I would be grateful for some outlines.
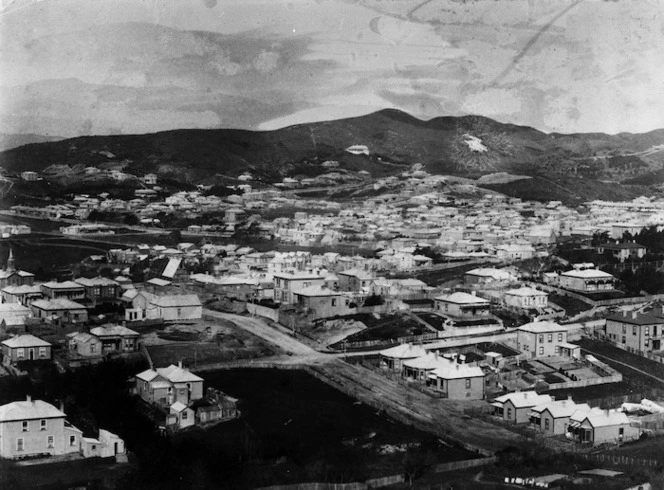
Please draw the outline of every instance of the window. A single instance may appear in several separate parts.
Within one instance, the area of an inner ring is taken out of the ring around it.
[[[632,329],[632,333],[633,335],[637,335],[637,327],[635,324]]]
[[[182,308],[177,308],[177,315],[179,318],[182,314]]]
[[[16,447],[17,451],[24,451],[25,447],[24,446],[24,439],[22,438],[17,438],[16,443]]]
[[[564,334],[560,333],[558,335],[558,341],[561,342],[563,341],[563,335]]]
[[[542,346],[540,346],[539,350],[539,354],[542,355],[544,354],[544,347]]]
[[[96,296],[100,296],[101,294],[101,288],[99,287],[95,287],[94,290],[94,295]]]
[[[465,387],[466,389],[470,389],[471,387],[471,379],[469,378],[468,377],[465,381]]]
[[[513,409],[509,408],[507,410],[507,417],[509,420],[512,416],[512,410]]]
[[[626,329],[627,329],[626,325],[622,325],[622,333],[625,334],[626,334]]]
[[[54,437],[53,435],[49,435],[47,438],[47,447],[50,448],[54,448]]]
[[[332,307],[336,306],[336,299],[332,298],[334,299],[331,299],[331,306],[334,306]]]
[[[46,352],[46,347],[40,347],[39,350],[39,357],[46,357],[47,353]]]
[[[182,420],[186,420],[188,416],[187,412],[186,410],[182,412]]]
[[[70,435],[69,440],[69,445],[71,446],[75,446],[76,444],[76,436],[74,435]]]
[[[179,394],[182,395],[184,395],[186,392],[185,388],[180,388],[179,390]]]
[[[541,334],[539,336],[539,342],[542,343],[544,342],[544,336],[545,335]]]
[[[553,338],[553,334],[548,334],[548,342],[551,343]]]
[[[550,419],[546,418],[545,421],[545,430],[549,430],[550,428]]]
[[[93,343],[91,344],[90,345],[90,352],[95,354],[96,350],[97,345]]]
[[[645,329],[645,336],[649,336],[650,334],[650,330],[648,326],[646,326]]]
[[[18,350],[17,348],[16,354],[17,358],[24,358],[25,356],[25,351],[23,348],[19,348]]]
[[[29,425],[28,421],[23,421],[22,424],[22,431],[24,432],[28,432],[29,428]]]
[[[45,419],[41,419],[40,422],[40,430],[45,431],[47,428],[47,420]]]

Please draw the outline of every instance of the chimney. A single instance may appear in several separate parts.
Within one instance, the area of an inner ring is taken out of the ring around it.
[[[61,408],[59,408],[61,412],[65,413],[65,409],[64,402],[63,400],[60,400],[59,407]]]
[[[32,401],[31,396],[32,395],[27,395],[26,397],[26,401],[29,402],[31,402]]]
[[[632,319],[636,319],[637,317],[637,311],[635,310],[633,311],[632,312]]]
[[[568,394],[567,399],[568,401],[572,401],[572,395],[570,394]]]
[[[528,397],[528,392],[523,392],[524,398],[525,399],[529,398]]]
[[[179,360],[178,363],[178,367],[182,369],[183,367],[182,360]]]

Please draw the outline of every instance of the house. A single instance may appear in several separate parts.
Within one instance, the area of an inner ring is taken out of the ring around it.
[[[383,350],[379,352],[380,362],[380,367],[392,371],[401,372],[403,367],[403,362],[409,360],[421,357],[426,355],[426,350],[420,346],[414,345],[407,343],[409,344],[402,344]]]
[[[530,423],[545,436],[549,436],[560,435],[565,433],[571,417],[575,412],[590,411],[590,406],[587,404],[577,404],[570,398],[562,400],[547,402],[539,405],[533,408],[530,414]]]
[[[548,304],[548,295],[546,292],[530,287],[522,287],[520,288],[507,290],[504,294],[504,304],[508,307],[520,310],[525,310],[546,308]]]
[[[325,286],[315,285],[292,292],[295,299],[294,304],[306,309],[311,320],[351,314],[356,311],[356,306],[349,297],[344,296],[340,293],[329,289]]]
[[[464,274],[464,283],[468,285],[497,286],[503,286],[515,281],[516,277],[506,269],[488,268],[477,268],[469,271]]]
[[[338,273],[339,283],[339,289],[343,291],[364,292],[371,287],[374,278],[372,274],[366,271],[358,269],[350,269]]]
[[[442,392],[444,396],[449,399],[480,400],[484,398],[485,376],[483,371],[480,367],[461,364],[455,361],[434,369],[428,376],[427,384],[436,390]]]
[[[561,273],[558,278],[558,283],[561,288],[582,292],[590,293],[594,292],[609,291],[614,289],[615,279],[611,274],[605,272],[594,268],[593,264],[574,264],[575,269]]]
[[[6,304],[19,304],[26,307],[29,306],[32,301],[36,299],[41,299],[43,296],[40,286],[36,285],[29,285],[24,285],[5,286],[0,292],[2,296],[2,302]]]
[[[535,357],[540,357],[557,356],[561,355],[561,346],[567,346],[567,328],[556,323],[548,321],[535,321],[521,326],[517,330],[517,349],[523,353]]]
[[[156,185],[158,181],[158,176],[153,173],[149,173],[144,175],[141,179],[142,182],[146,185]]]
[[[15,336],[1,342],[0,344],[2,348],[3,360],[3,365],[11,365],[21,361],[46,360],[51,360],[51,343],[29,334]]]
[[[114,457],[118,454],[124,454],[126,451],[124,441],[117,435],[103,429],[99,429],[99,434],[97,438],[82,437],[81,448],[81,452],[85,458],[96,457],[105,458]]]
[[[145,311],[145,317],[149,319],[162,319],[165,321],[193,321],[202,319],[202,313],[203,307],[197,294],[184,294],[182,295],[175,295],[153,296],[149,302]]]
[[[490,305],[489,301],[478,297],[474,294],[470,294],[462,292],[456,292],[451,294],[441,296],[434,298],[435,304],[435,309],[446,315],[457,318],[473,318],[488,317],[490,313]]]
[[[120,325],[107,324],[90,329],[90,334],[97,338],[101,343],[103,354],[113,353],[134,352],[138,350],[139,346],[138,341],[140,334],[135,331]]]
[[[20,459],[29,457],[48,456],[55,456],[79,452],[82,432],[65,421],[66,414],[52,405],[40,400],[33,400],[28,396],[26,401],[17,401],[0,406],[0,457],[11,459]]]
[[[169,412],[167,416],[166,423],[167,426],[174,427],[178,429],[183,429],[195,425],[195,413],[193,409],[188,407],[188,406],[180,401],[175,401],[169,408]]]
[[[145,401],[151,404],[158,404],[165,408],[169,407],[178,400],[188,406],[192,402],[203,397],[203,379],[192,373],[187,369],[182,367],[181,361],[178,366],[172,365],[165,368],[149,369],[135,376],[137,394]]]
[[[64,299],[73,301],[82,300],[85,298],[85,290],[84,286],[78,283],[72,281],[56,282],[54,281],[41,284],[41,289],[42,293],[46,298],[55,300],[58,299]]]
[[[536,252],[530,243],[515,243],[511,244],[500,245],[496,247],[496,257],[509,261],[516,260],[526,260],[534,257]]]
[[[74,279],[74,282],[84,287],[84,299],[94,304],[101,303],[109,303],[114,302],[118,299],[120,290],[121,290],[119,283],[114,280],[99,276],[91,279],[83,278]]]
[[[68,342],[68,347],[71,352],[75,352],[77,355],[85,357],[102,357],[102,343],[100,339],[90,333],[80,332],[75,332],[67,334]]]
[[[43,300],[37,300],[32,302],[31,307],[33,314],[36,318],[44,319],[52,323],[59,324],[71,324],[88,322],[88,312],[85,306],[77,302],[62,298],[63,299]]]
[[[580,411],[576,412],[571,416],[567,429],[570,438],[580,443],[595,445],[606,443],[611,443],[618,444],[638,439],[640,435],[640,431],[638,427],[633,427],[629,418],[624,412],[613,410],[603,410],[595,408],[587,412]]]
[[[190,407],[195,411],[196,421],[198,425],[205,425],[228,420],[231,420],[240,416],[240,412],[237,408],[237,402],[238,400],[212,388],[208,388],[207,392],[205,397],[194,402]]]
[[[644,246],[634,242],[629,242],[621,243],[617,241],[614,243],[607,243],[598,245],[596,248],[597,253],[602,254],[608,254],[622,262],[629,259],[638,259],[644,257],[647,252],[647,248]]]
[[[0,289],[9,286],[24,286],[22,285],[32,286],[34,283],[34,274],[24,271],[20,270],[8,269],[10,268],[0,271]]]
[[[0,306],[0,325],[5,325],[5,328],[18,327],[24,327],[26,319],[32,316],[32,310],[25,306],[14,303],[2,303]]]
[[[33,171],[23,171],[25,172],[21,172],[21,179],[25,181],[36,181],[40,178],[39,177],[38,173]]]
[[[451,361],[441,356],[439,356],[437,352],[429,352],[424,355],[414,359],[410,359],[402,361],[402,376],[408,380],[415,380],[425,382],[428,380],[428,375],[438,368],[446,367]]]
[[[554,399],[549,395],[540,395],[533,391],[525,391],[523,392],[516,392],[510,393],[497,397],[491,404],[494,408],[494,414],[505,421],[517,424],[528,423],[530,414],[532,408],[542,404],[551,402]]]
[[[664,336],[664,318],[655,312],[645,313],[624,311],[620,314],[612,315],[606,318],[606,336],[608,340],[622,347],[631,352],[639,353],[657,351],[662,350],[662,339]]]
[[[323,286],[325,283],[325,277],[317,274],[306,272],[283,272],[281,273],[275,273],[273,277],[274,285],[274,301],[280,303],[293,304],[295,300],[294,292],[313,286]]]

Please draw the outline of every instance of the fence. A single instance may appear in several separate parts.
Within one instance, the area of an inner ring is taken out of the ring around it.
[[[248,302],[246,305],[247,310],[250,314],[259,316],[265,318],[269,319],[277,323],[279,319],[279,309],[270,308],[268,307]]]
[[[260,488],[256,490],[364,490],[374,488],[379,488],[404,482],[404,475],[395,475],[380,478],[370,479],[364,482],[342,483],[304,483],[288,485],[279,485]]]
[[[592,454],[584,453],[579,455],[586,460],[605,465],[611,465],[615,467],[631,467],[635,466],[650,467],[657,467],[661,465],[662,461],[656,459],[640,458],[619,455],[605,454]]]
[[[498,458],[494,456],[491,457],[476,459],[452,462],[440,464],[434,467],[434,472],[439,473],[474,467],[485,466],[498,462]]]

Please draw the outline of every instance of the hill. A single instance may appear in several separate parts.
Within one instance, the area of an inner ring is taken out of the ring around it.
[[[152,171],[167,180],[189,184],[212,184],[234,178],[248,170],[266,183],[278,182],[285,176],[315,176],[329,171],[320,164],[327,160],[339,160],[342,170],[367,170],[375,177],[392,174],[416,162],[423,163],[429,172],[474,177],[497,172],[525,175],[538,178],[490,186],[498,191],[537,198],[532,185],[538,183],[560,189],[561,200],[576,202],[601,196],[610,188],[607,198],[621,198],[656,192],[648,186],[664,182],[664,129],[643,134],[547,134],[532,128],[506,124],[478,116],[444,117],[423,121],[397,110],[383,110],[366,116],[300,125],[264,132],[225,129],[203,130],[180,130],[138,135],[89,136],[23,146],[0,153],[0,167],[10,174],[28,170],[42,171],[54,165],[93,166],[120,162],[126,172],[138,175]],[[344,150],[351,145],[366,145],[370,155],[352,155]]]
[[[16,134],[0,133],[0,151],[4,151],[32,143],[37,143],[61,140],[64,138],[32,134]]]

